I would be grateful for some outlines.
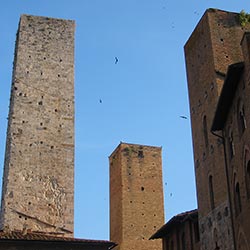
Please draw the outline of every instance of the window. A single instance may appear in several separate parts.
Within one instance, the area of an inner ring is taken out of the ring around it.
[[[243,103],[241,100],[241,99],[238,100],[237,109],[237,119],[239,134],[241,135],[243,133],[246,128],[246,124],[245,111]]]
[[[249,159],[246,165],[246,174],[245,172],[246,178],[246,182],[247,192],[248,200],[250,197],[250,161]]]
[[[234,200],[235,210],[235,214],[237,217],[240,213],[242,208],[241,202],[240,189],[239,182],[236,181],[236,174],[234,177],[234,184],[235,182],[234,189]]]
[[[250,199],[250,153],[248,148],[245,148],[244,157],[244,166],[245,180],[245,184],[246,188],[247,198]]]
[[[138,153],[138,158],[144,158],[144,155],[142,150],[139,150]]]
[[[209,143],[208,140],[208,136],[207,125],[207,121],[206,114],[203,118],[203,130],[204,142],[207,149]]]
[[[229,133],[228,139],[229,145],[229,154],[231,160],[234,156],[235,154],[235,152],[234,144],[233,133],[231,129],[230,128]]]
[[[209,179],[209,189],[210,201],[210,205],[212,210],[215,208],[214,199],[213,183],[213,178],[210,174]]]

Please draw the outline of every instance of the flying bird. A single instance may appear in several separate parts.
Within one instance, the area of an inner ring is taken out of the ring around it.
[[[115,64],[117,64],[119,60],[117,59],[119,58],[115,57]]]
[[[185,119],[189,119],[185,116],[180,116],[180,118]]]
[[[103,100],[99,99],[99,103],[102,103],[102,101]]]

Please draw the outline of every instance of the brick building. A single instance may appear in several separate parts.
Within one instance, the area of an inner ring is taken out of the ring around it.
[[[163,188],[162,183],[162,170],[161,147],[156,147],[123,143],[120,144],[111,155],[109,158],[110,164],[110,240],[118,243],[117,249],[122,250],[161,250],[161,240],[149,240],[150,236],[160,227],[164,224]]]
[[[210,132],[216,109],[223,85],[226,87],[231,82],[240,80],[237,77],[243,69],[241,64],[230,67],[228,73],[227,72],[229,65],[241,62],[244,60],[243,54],[247,52],[247,45],[243,46],[243,53],[242,52],[241,41],[245,31],[250,29],[249,23],[242,27],[240,20],[240,14],[214,9],[209,9],[205,13],[187,42],[185,46],[185,52],[188,84],[190,105],[192,128],[197,194],[201,245],[201,249],[248,249],[248,247],[238,246],[239,242],[243,242],[245,230],[247,230],[248,206],[246,201],[244,207],[245,214],[244,221],[241,228],[237,223],[240,219],[240,215],[235,219],[235,209],[241,210],[235,207],[232,201],[240,199],[240,194],[241,188],[246,185],[242,172],[237,173],[228,172],[229,167],[227,157],[225,160],[224,153],[223,138],[216,136]],[[231,144],[230,154],[234,154],[233,139],[238,140],[239,136],[238,129],[231,126],[227,139]],[[242,157],[248,157],[248,153],[241,148],[240,156],[234,158],[230,163],[236,168],[242,167]],[[230,111],[237,117],[236,105],[234,105],[235,108]],[[229,95],[223,101],[233,102]],[[239,101],[239,107],[241,114],[244,110],[242,105]],[[242,141],[240,147],[244,147],[246,143]],[[218,109],[221,115],[221,110],[225,102]],[[228,124],[221,126],[226,128]],[[242,122],[242,127],[244,121],[241,116]],[[244,43],[248,40],[245,37]],[[243,209],[243,202],[240,207]],[[245,102],[244,107],[248,106]],[[230,192],[234,189],[234,193]]]
[[[153,235],[149,239],[157,239],[162,238],[162,250],[172,250],[176,249],[187,250],[199,250],[200,248],[199,226],[198,225],[198,214],[197,210],[194,210],[179,214],[173,217],[165,224]]]
[[[249,249],[250,243],[250,225],[249,221],[250,207],[250,147],[249,143],[250,139],[249,127],[250,111],[250,100],[249,96],[250,90],[250,33],[245,33],[242,40],[241,45],[243,57],[243,61],[230,65],[228,69],[223,87],[217,107],[212,127],[212,131],[222,137],[224,144],[227,177],[228,179],[228,191],[231,195],[230,198],[230,202],[232,209],[231,213],[233,222],[234,236],[236,243],[236,249]]]
[[[33,249],[63,249],[67,250],[80,249],[88,249],[107,250],[115,246],[113,242],[78,239],[73,238],[74,216],[74,32],[75,26],[74,21],[26,15],[22,15],[20,21],[17,34],[12,82],[5,157],[1,209],[0,249],[10,250]]]

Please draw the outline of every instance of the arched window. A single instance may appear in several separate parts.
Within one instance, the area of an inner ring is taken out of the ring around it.
[[[204,115],[203,120],[203,130],[204,142],[207,149],[209,143],[208,138],[207,123],[207,119],[206,115]]]
[[[244,131],[246,128],[246,124],[245,111],[243,103],[241,99],[238,100],[237,109],[237,119],[239,134],[241,135]]]
[[[209,179],[209,189],[210,201],[210,205],[212,210],[215,208],[214,199],[213,183],[213,178],[210,174]]]
[[[235,210],[235,214],[237,217],[240,213],[242,208],[241,201],[240,189],[239,182],[236,181],[236,174],[234,177],[234,200]]]
[[[218,246],[218,232],[216,228],[214,228],[213,239],[213,240],[215,244],[215,248],[213,249],[218,250],[221,248]]]
[[[234,156],[235,154],[234,142],[233,133],[231,129],[230,128],[228,138],[229,154],[231,160]]]

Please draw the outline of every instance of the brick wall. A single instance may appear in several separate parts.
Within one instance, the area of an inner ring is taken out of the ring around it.
[[[162,179],[161,148],[131,144],[121,143],[114,152],[110,155],[110,240],[119,244],[118,249],[128,249],[132,250],[145,249],[161,249],[161,240],[151,241],[147,240],[164,222],[163,194]]]
[[[224,78],[229,64],[236,63],[243,59],[240,43],[245,29],[240,25],[238,14],[214,9],[209,9],[205,13],[187,42],[185,46],[185,52],[187,73],[189,94],[192,128],[197,194],[198,205],[200,220],[200,228],[205,229],[201,231],[201,249],[213,249],[214,240],[211,236],[216,225],[220,227],[218,230],[218,236],[221,240],[231,242],[232,233],[224,235],[225,225],[216,222],[216,209],[220,210],[223,204],[228,204],[228,199],[227,184],[225,170],[223,145],[221,140],[210,133],[210,130],[219,96],[224,82]],[[224,218],[227,222],[226,225],[230,225],[230,215]],[[212,221],[211,227],[206,226],[208,221]],[[213,187],[211,191],[211,182]],[[229,243],[229,248],[223,249],[231,249]],[[214,210],[213,216],[211,216]]]

